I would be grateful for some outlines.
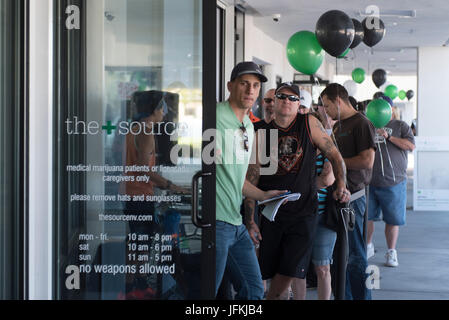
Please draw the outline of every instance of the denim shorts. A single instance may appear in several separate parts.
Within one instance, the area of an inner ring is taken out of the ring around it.
[[[368,219],[371,221],[380,221],[380,215],[382,211],[382,220],[387,224],[397,226],[405,225],[406,221],[406,208],[407,186],[407,179],[396,185],[389,187],[377,187],[370,185],[369,188]]]
[[[324,223],[326,216],[320,213],[314,240],[312,254],[312,261],[315,266],[320,266],[331,265],[333,262],[332,258],[337,236],[336,232],[326,227]]]

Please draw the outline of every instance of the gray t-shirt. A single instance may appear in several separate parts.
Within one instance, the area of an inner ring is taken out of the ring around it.
[[[378,147],[375,156],[375,160],[373,168],[372,179],[370,184],[376,187],[390,187],[404,181],[407,177],[406,172],[408,164],[408,151],[402,149],[398,147],[390,141],[385,141],[384,137],[376,135],[376,144]],[[398,120],[392,120],[383,128],[392,136],[408,140],[414,144],[414,136],[410,127],[404,121]],[[383,173],[382,170],[381,155],[383,162]],[[391,165],[390,163],[389,156],[391,160]]]

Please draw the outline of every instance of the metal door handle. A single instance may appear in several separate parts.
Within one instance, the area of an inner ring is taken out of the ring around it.
[[[199,228],[205,228],[213,226],[210,224],[206,224],[202,222],[198,215],[199,189],[199,179],[202,177],[208,176],[212,176],[212,173],[205,173],[201,171],[199,171],[193,176],[192,181],[192,221],[195,226]]]

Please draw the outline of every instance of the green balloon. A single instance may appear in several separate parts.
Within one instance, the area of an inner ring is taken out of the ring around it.
[[[320,45],[314,33],[309,31],[300,31],[292,35],[287,44],[287,57],[289,62],[294,69],[302,73],[309,75],[313,75],[320,67],[324,59],[325,52]]]
[[[339,56],[337,57],[339,58],[343,58],[344,57],[349,53],[350,49],[349,47],[346,51]]]
[[[398,95],[401,100],[404,100],[406,97],[406,92],[404,90],[400,90],[402,91],[399,91]]]
[[[374,127],[379,128],[383,128],[391,120],[392,114],[392,109],[389,103],[382,99],[375,99],[370,102],[367,107],[366,111],[366,115],[369,120],[373,123]]]
[[[398,88],[394,85],[390,85],[386,87],[384,92],[386,96],[390,97],[393,101],[398,95]]]
[[[352,75],[352,79],[356,82],[360,84],[361,83],[365,80],[365,71],[361,68],[357,68],[353,70]]]

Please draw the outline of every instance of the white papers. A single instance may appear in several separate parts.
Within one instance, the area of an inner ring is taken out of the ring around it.
[[[286,200],[289,201],[296,201],[300,198],[301,194],[299,193],[294,193],[288,192],[283,194],[263,201],[259,201],[257,205],[263,205],[265,206],[262,211],[262,214],[268,219],[272,222],[274,221],[279,208]]]

